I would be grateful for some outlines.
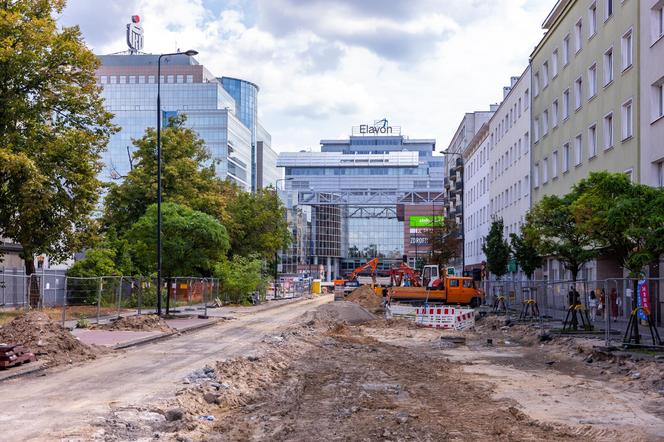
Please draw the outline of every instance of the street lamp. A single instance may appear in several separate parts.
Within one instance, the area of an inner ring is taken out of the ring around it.
[[[162,303],[161,296],[161,275],[162,271],[161,248],[161,223],[162,219],[161,208],[162,197],[161,190],[161,103],[160,99],[161,61],[162,57],[179,55],[196,56],[198,52],[190,49],[184,52],[178,52],[162,54],[158,55],[157,96],[157,315],[161,316],[161,307]]]
[[[463,219],[465,212],[465,203],[464,192],[465,188],[464,183],[463,173],[462,172],[461,183],[462,181],[461,198],[461,207],[462,211],[461,215],[462,223],[461,235],[462,247],[462,266],[461,275],[464,276],[465,266],[465,220]],[[461,165],[463,171],[464,168],[464,159],[462,154],[458,152],[440,152],[442,155],[451,156],[457,155],[461,160]]]

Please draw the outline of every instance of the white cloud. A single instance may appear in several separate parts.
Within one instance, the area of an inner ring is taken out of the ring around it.
[[[436,138],[439,149],[446,147],[464,112],[488,109],[489,104],[499,101],[510,76],[519,75],[526,67],[529,54],[542,35],[540,24],[555,2],[551,0],[452,0],[446,1],[420,0],[385,2],[378,0],[277,0],[220,2],[216,0],[123,0],[116,2],[101,0],[71,0],[61,20],[63,24],[80,23],[85,37],[99,54],[125,50],[124,27],[131,14],[140,14],[145,31],[145,52],[155,52],[194,48],[200,52],[198,59],[215,74],[244,78],[260,85],[259,117],[271,134],[276,150],[293,150],[318,146],[319,139],[347,136],[352,125],[385,117],[411,137]]]

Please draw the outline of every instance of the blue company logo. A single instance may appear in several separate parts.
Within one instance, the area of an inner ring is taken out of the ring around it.
[[[383,120],[374,121],[374,123],[372,126],[364,124],[359,127],[360,134],[393,134],[393,128],[388,125],[387,119],[381,119]]]

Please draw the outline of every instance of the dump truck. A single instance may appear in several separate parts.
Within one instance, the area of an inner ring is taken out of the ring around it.
[[[475,287],[471,277],[451,276],[441,273],[437,265],[425,265],[421,277],[410,277],[411,286],[394,285],[386,290],[391,302],[409,303],[413,305],[432,304],[467,305],[474,307],[480,306],[484,298],[484,293]],[[411,271],[405,274],[413,274]]]

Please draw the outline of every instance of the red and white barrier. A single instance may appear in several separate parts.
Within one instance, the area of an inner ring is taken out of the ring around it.
[[[461,307],[443,306],[416,307],[406,305],[392,304],[389,309],[392,316],[408,319],[422,325],[435,328],[462,330],[475,326],[475,313],[474,309]]]

